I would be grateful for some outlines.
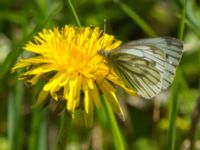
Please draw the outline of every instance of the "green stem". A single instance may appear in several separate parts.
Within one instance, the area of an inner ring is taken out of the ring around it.
[[[125,150],[125,147],[123,139],[118,126],[117,122],[112,109],[105,96],[102,97],[102,98],[105,104],[106,110],[107,115],[111,125],[111,129],[113,136],[114,143],[116,150]]]
[[[168,150],[174,150],[175,148],[175,143],[176,127],[176,116],[178,104],[178,82],[179,81],[175,80],[177,82],[174,82],[171,92],[171,96],[170,101],[171,102],[170,107],[171,108],[170,113],[170,120],[168,134]],[[179,72],[177,69],[177,77],[179,74],[178,72]],[[175,78],[177,79],[179,77]]]
[[[127,5],[119,0],[113,0],[127,15],[131,17],[134,22],[136,22],[136,24],[138,24],[140,28],[150,36],[154,37],[155,35],[156,37],[156,33],[142,18],[138,15],[137,14],[137,13]]]
[[[182,40],[183,38],[184,31],[185,25],[185,20],[186,10],[187,0],[184,0],[182,12],[181,20],[179,28],[178,37],[178,38]]]
[[[59,133],[57,141],[56,150],[61,150],[65,149],[66,145],[67,131],[70,131],[66,129],[68,128],[70,124],[69,125],[69,121],[66,110],[63,116],[61,121]]]
[[[69,5],[75,18],[76,22],[79,27],[81,27],[81,24],[79,18],[73,5],[71,1],[72,0],[68,0]]]
[[[10,95],[8,107],[8,137],[10,145],[11,146],[10,149],[21,150],[23,146],[23,133],[22,135],[23,125],[22,109],[22,105],[24,98],[23,100],[24,90],[24,86],[22,81],[17,81],[16,88],[14,89],[13,90]]]
[[[182,73],[180,68],[178,68],[176,78],[173,85],[171,95],[171,101],[170,120],[168,134],[168,149],[171,150],[175,150],[175,145],[176,137],[175,139],[176,133],[176,119],[178,104],[178,94],[179,82],[180,78],[182,78]],[[187,0],[184,0],[182,12],[181,20],[179,28],[179,32],[178,35],[179,39],[183,39],[184,30],[185,26],[185,20],[186,6]],[[177,80],[178,78],[179,80]]]
[[[65,149],[66,145],[66,141],[67,133],[68,129],[67,131],[67,126],[69,126],[68,122],[69,122],[66,110],[65,112],[62,119],[60,127],[60,129],[57,142],[57,150],[61,150]],[[79,18],[73,5],[71,1],[72,0],[68,0],[69,5],[75,18],[76,22],[79,27],[81,27],[81,24]]]

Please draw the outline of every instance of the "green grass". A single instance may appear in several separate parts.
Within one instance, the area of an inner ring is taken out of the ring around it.
[[[170,111],[170,116],[169,120],[170,120],[169,126],[168,137],[168,149],[171,150],[175,150],[176,138],[176,122],[178,106],[178,101],[179,97],[178,94],[180,87],[180,82],[185,82],[180,80],[181,79],[183,79],[182,75],[183,77],[182,72],[180,68],[178,68],[174,84],[173,84],[171,92],[171,97],[170,102],[171,100]],[[185,22],[186,10],[187,0],[184,0],[182,8],[181,21],[180,21],[178,37],[181,40],[183,40],[185,26]]]
[[[168,2],[168,1],[163,2],[150,0],[133,1],[113,0],[76,1],[66,0],[46,0],[14,1],[0,1],[0,56],[5,46],[11,49],[5,59],[0,57],[0,143],[0,149],[4,150],[11,149],[20,150],[25,149],[32,150],[63,149],[64,146],[70,149],[79,149],[84,147],[86,149],[95,149],[95,146],[100,149],[133,149],[142,150],[165,149],[174,150],[184,148],[184,141],[189,138],[190,130],[190,126],[192,122],[192,114],[195,108],[200,86],[200,46],[185,52],[179,66],[175,80],[171,88],[166,91],[170,96],[165,95],[159,98],[160,102],[159,112],[160,116],[157,122],[152,121],[154,108],[153,101],[139,100],[131,98],[119,90],[118,93],[126,118],[125,122],[121,121],[117,115],[112,112],[110,107],[105,100],[104,109],[95,110],[94,117],[94,125],[90,128],[85,128],[84,122],[81,116],[81,110],[78,118],[71,122],[71,116],[67,116],[62,113],[58,114],[54,114],[55,107],[54,103],[47,107],[42,109],[30,109],[34,103],[41,85],[39,84],[33,87],[28,87],[21,81],[16,80],[19,73],[11,73],[10,70],[17,60],[22,57],[31,56],[23,51],[23,47],[28,41],[32,40],[35,35],[44,28],[62,27],[66,24],[77,26],[98,26],[103,29],[104,25],[104,21],[106,18],[106,32],[113,35],[118,39],[124,42],[146,37],[163,36],[173,36],[183,40],[186,47],[194,42],[198,43],[200,39],[200,21],[200,15],[199,4],[193,0],[189,1],[188,0]],[[197,128],[193,136],[193,143],[198,142],[200,138],[200,127],[196,121]]]

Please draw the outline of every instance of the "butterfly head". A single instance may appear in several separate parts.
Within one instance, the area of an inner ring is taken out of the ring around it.
[[[109,57],[109,52],[105,50],[102,49],[98,51],[98,54],[106,58]]]

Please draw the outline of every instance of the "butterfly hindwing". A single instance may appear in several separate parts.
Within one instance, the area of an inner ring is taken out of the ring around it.
[[[135,90],[143,97],[148,99],[153,97],[158,94],[161,90],[162,87],[161,82],[161,73],[164,69],[164,61],[161,56],[164,54],[162,53],[156,55],[151,52],[153,47],[142,47],[136,46],[132,48],[133,47],[125,46],[127,47],[123,47],[123,50],[119,49],[113,50],[113,52],[111,52],[109,60],[115,62],[109,63],[114,65],[111,67],[113,67],[115,71],[122,79],[128,87]]]
[[[154,64],[151,63],[145,60],[138,58],[137,57],[137,61],[132,61],[131,63],[123,62],[121,61],[117,62],[116,69],[115,69],[117,74],[119,75],[129,88],[136,90],[139,94],[140,95],[148,99],[156,95],[160,92],[161,88],[160,78],[161,76],[160,72],[156,69],[155,70]]]

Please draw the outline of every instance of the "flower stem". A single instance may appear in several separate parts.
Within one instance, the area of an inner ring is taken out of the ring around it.
[[[113,136],[114,143],[116,150],[125,150],[125,147],[123,139],[119,129],[118,125],[116,121],[116,119],[114,115],[113,111],[105,96],[102,97],[102,98],[105,104],[106,110],[107,115],[111,125],[111,129]]]
[[[67,114],[67,111],[65,111],[63,117],[62,115],[62,119],[61,121],[59,133],[57,141],[56,150],[61,150],[65,149],[66,145],[67,131],[68,131],[67,128],[69,125],[68,121],[69,122]]]
[[[79,18],[73,5],[71,1],[72,0],[68,0],[69,5],[75,18],[76,22],[79,27],[81,27],[81,24]]]

